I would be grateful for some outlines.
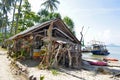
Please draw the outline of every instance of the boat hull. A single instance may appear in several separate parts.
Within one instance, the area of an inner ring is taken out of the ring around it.
[[[102,60],[107,61],[120,61],[118,59],[114,58],[105,58]]]
[[[95,55],[108,55],[111,54],[107,51],[96,50],[92,50],[91,53],[93,53]]]
[[[107,66],[107,63],[99,61],[97,62],[88,62],[92,65],[101,66]]]

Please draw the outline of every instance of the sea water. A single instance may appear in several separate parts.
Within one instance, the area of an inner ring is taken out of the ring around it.
[[[110,54],[105,56],[103,55],[94,55],[91,53],[82,53],[82,58],[85,59],[83,58],[88,58],[101,59],[105,57],[115,58],[119,60],[120,62],[120,47],[107,47],[107,48],[110,53]]]
[[[108,51],[109,49],[110,55],[109,53],[108,57],[112,57],[117,59],[120,60],[120,47],[107,47]]]

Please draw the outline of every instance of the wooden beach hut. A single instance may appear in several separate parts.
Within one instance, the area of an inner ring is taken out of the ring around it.
[[[64,22],[60,19],[54,19],[34,26],[29,28],[28,29],[13,36],[8,39],[8,40],[11,45],[8,46],[13,48],[9,49],[9,53],[10,55],[14,53],[15,54],[22,55],[23,57],[23,54],[26,55],[28,56],[26,57],[41,58],[41,63],[39,64],[43,64],[49,66],[56,67],[60,65],[71,67],[79,69],[81,68],[81,60],[80,45],[81,47],[80,42],[73,34],[68,28]]]

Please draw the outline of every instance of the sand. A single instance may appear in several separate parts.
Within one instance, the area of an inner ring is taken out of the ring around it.
[[[23,76],[15,75],[16,74],[12,73],[12,70],[10,68],[10,61],[7,57],[7,53],[6,55],[7,51],[3,50],[0,50],[0,80],[26,80]]]
[[[81,70],[69,70],[63,69],[61,73],[61,71],[58,71],[59,74],[55,75],[51,73],[53,72],[49,70],[40,70],[33,68],[35,69],[30,69],[30,75],[35,75],[33,76],[37,78],[37,80],[39,80],[40,76],[44,76],[44,80],[117,80],[113,78],[109,78],[113,75],[96,74],[95,73],[91,71]],[[120,80],[119,78],[118,80]]]
[[[96,66],[92,66],[88,64],[86,64],[82,67],[86,68],[84,67],[88,67],[85,69],[89,69],[90,70],[86,70],[82,69],[80,70],[65,68],[60,68],[56,71],[60,74],[54,75],[52,72],[52,70],[40,70],[36,67],[33,67],[29,68],[29,76],[34,75],[32,76],[36,77],[37,80],[39,80],[40,76],[44,76],[44,80],[120,80],[120,76],[118,77],[113,77],[113,78],[111,77],[115,74],[112,72],[120,72],[120,67],[112,67],[104,66],[106,67]],[[100,68],[105,69],[105,71],[103,72],[99,72],[98,68],[99,69]]]
[[[29,77],[33,75],[33,77],[34,77],[38,80],[40,80],[40,76],[44,76],[44,79],[42,80],[120,80],[119,78],[110,78],[114,75],[112,74],[106,74],[98,73],[93,70],[90,70],[90,71],[82,69],[82,70],[69,69],[67,68],[68,69],[63,68],[59,68],[59,70],[56,70],[57,74],[53,74],[53,71],[51,70],[40,70],[35,66],[36,67],[31,66],[33,67],[28,67]],[[7,57],[6,51],[0,51],[0,72],[1,72],[0,76],[0,80],[28,80],[24,78],[19,76],[20,75],[15,75],[11,72],[10,65],[9,66],[10,62]],[[90,65],[87,65],[87,69],[89,67],[91,67],[90,69],[94,69],[93,68],[95,69],[96,67],[92,67]],[[117,70],[118,72],[120,69],[119,67],[115,68],[117,67],[112,67],[112,68]]]

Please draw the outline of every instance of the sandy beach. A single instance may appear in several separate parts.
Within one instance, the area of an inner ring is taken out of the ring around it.
[[[120,80],[119,77],[120,79],[120,76],[114,77],[113,75],[120,72],[120,67],[116,67],[104,66],[105,67],[101,66],[93,66],[89,64],[84,63],[81,70],[71,69],[67,68],[59,67],[60,68],[56,70],[57,74],[58,75],[54,75],[52,70],[40,70],[36,67],[29,67],[29,76],[33,76],[36,77],[37,80],[39,80],[40,76],[44,76],[44,80],[116,80]],[[110,63],[109,64],[110,66]]]
[[[0,49],[0,72],[1,72],[0,76],[0,80],[27,80],[23,77],[24,76],[16,75],[14,73],[13,74],[10,66],[10,62],[11,62],[7,57],[7,53],[6,55],[7,51],[3,50]]]
[[[61,69],[57,71],[59,73],[56,75],[54,75],[51,70],[38,70],[37,68],[35,69],[36,68],[31,68],[30,71],[30,75],[32,75],[38,79],[36,80],[39,80],[40,76],[44,76],[44,80],[120,80],[119,78],[114,78],[116,77],[112,78],[111,79],[112,75],[108,74],[97,73],[93,71],[81,70],[69,69],[65,69],[61,68]]]
[[[56,73],[53,73],[53,70],[39,70],[37,66],[35,66],[29,67],[28,65],[29,79],[32,75],[33,77],[31,78],[36,78],[36,80],[40,80],[40,77],[44,77],[44,79],[42,80],[120,80],[119,77],[116,77],[110,78],[114,75],[109,73],[110,74],[105,73],[107,74],[103,73],[105,74],[98,72],[96,72],[95,69],[99,68],[94,66],[84,64],[86,65],[82,66],[84,67],[84,69],[79,70],[66,68],[60,68],[54,71]],[[1,49],[0,54],[0,72],[2,72],[2,74],[0,76],[0,80],[28,80],[22,76],[16,75],[11,72],[10,65],[10,61],[8,60],[6,52],[8,51],[2,51]],[[113,69],[119,72],[120,68],[120,67],[111,67],[111,69]],[[85,66],[90,69],[91,70],[86,70],[85,71]]]

